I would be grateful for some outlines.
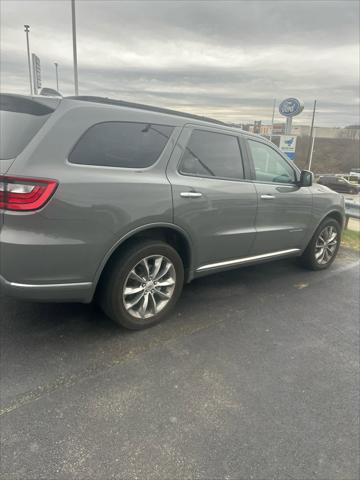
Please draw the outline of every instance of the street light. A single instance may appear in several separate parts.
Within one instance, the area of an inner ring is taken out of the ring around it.
[[[75,0],[71,0],[72,18],[72,27],[73,49],[73,57],[74,71],[74,75],[75,95],[77,96],[79,95],[78,84],[78,79],[77,58],[77,52],[76,31],[76,23],[75,4]]]
[[[29,36],[30,26],[28,25],[24,25],[24,30],[26,34],[27,50],[28,62],[29,76],[30,94],[32,97],[33,93],[32,85],[31,68],[30,52],[29,41]]]
[[[59,93],[59,89],[58,74],[58,63],[56,62],[54,62],[56,75],[56,89]]]

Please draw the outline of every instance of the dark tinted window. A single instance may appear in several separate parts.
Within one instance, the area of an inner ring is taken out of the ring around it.
[[[282,156],[269,146],[265,144],[252,140],[248,140],[255,169],[256,180],[267,182],[282,183],[293,183],[296,181],[295,172]]]
[[[194,130],[183,155],[180,170],[182,173],[207,177],[215,177],[229,179],[242,179],[244,175],[239,145],[237,137],[228,135],[199,130]]]
[[[69,156],[69,161],[73,163],[90,165],[135,168],[144,168],[153,164],[159,157],[169,139],[174,127],[142,123],[118,122],[107,122],[95,125],[88,130],[81,138]]]
[[[15,157],[20,154],[25,147],[35,135],[53,112],[53,109],[23,97],[16,97],[9,95],[0,95],[0,160],[10,159]]]

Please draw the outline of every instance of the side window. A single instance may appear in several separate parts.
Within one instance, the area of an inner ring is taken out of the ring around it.
[[[152,165],[159,158],[174,128],[175,127],[144,123],[120,122],[104,122],[92,126],[80,139],[70,154],[69,159],[70,163],[89,165],[118,167],[135,168],[144,168]]]
[[[226,179],[243,179],[244,175],[240,149],[237,137],[229,135],[200,130],[194,130],[191,135],[190,139],[182,157],[180,168],[181,173],[197,176],[208,177],[214,177]]]
[[[256,180],[267,182],[282,183],[295,183],[296,179],[295,172],[285,160],[273,149],[267,145],[253,140],[247,140],[250,148],[255,170],[255,176]]]

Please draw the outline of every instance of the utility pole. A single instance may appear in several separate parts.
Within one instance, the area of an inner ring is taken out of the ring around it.
[[[311,147],[310,154],[308,169],[309,170],[311,170],[313,155],[314,150],[314,146],[316,134],[316,128],[314,128],[314,133],[312,137]]]
[[[58,63],[56,62],[54,62],[56,75],[56,89],[59,93],[59,89],[58,74]]]
[[[77,55],[77,51],[76,30],[76,25],[75,4],[75,0],[71,0],[72,18],[72,26],[73,48],[73,59],[74,73],[74,77],[75,95],[77,96],[79,95],[78,82],[78,76]]]
[[[28,63],[29,75],[30,94],[32,97],[33,93],[32,83],[31,70],[30,49],[29,44],[29,36],[30,26],[28,25],[24,25],[25,30],[24,30],[26,34],[27,50]]]
[[[276,99],[274,99],[273,104],[272,121],[271,125],[270,142],[272,142],[273,130],[274,123],[274,119],[276,104]]]
[[[310,164],[311,160],[311,151],[313,143],[313,137],[314,121],[315,117],[316,107],[317,100],[314,100],[314,102],[312,118],[310,133],[309,142],[308,154],[307,156],[308,164]],[[310,167],[309,168],[310,170]]]

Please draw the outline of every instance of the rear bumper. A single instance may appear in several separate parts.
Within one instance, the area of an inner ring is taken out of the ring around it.
[[[0,284],[1,292],[5,295],[25,300],[48,302],[77,302],[88,303],[92,300],[93,290],[93,284],[90,282],[53,284],[26,284],[7,281],[4,277],[0,275]]]

